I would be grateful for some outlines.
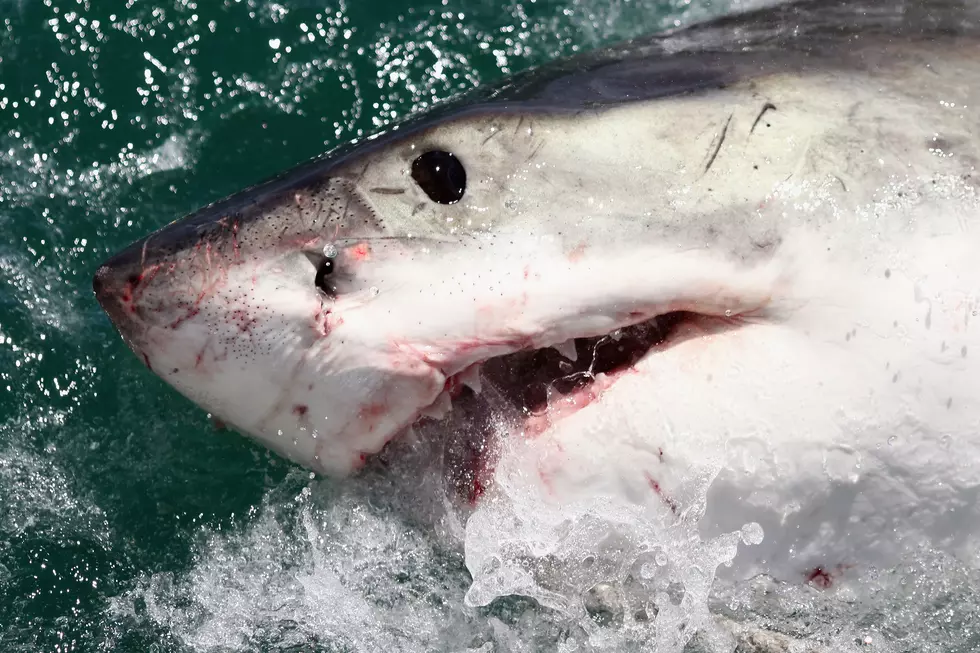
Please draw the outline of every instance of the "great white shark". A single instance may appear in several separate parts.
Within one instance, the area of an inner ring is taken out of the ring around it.
[[[519,481],[544,504],[560,507],[589,497],[608,497],[679,520],[689,508],[691,471],[715,465],[700,524],[705,533],[749,529],[754,546],[741,548],[728,573],[826,585],[894,564],[917,547],[935,548],[974,566],[980,558],[980,195],[980,8],[962,0],[867,2],[811,0],[723,18],[567,59],[482,89],[375,138],[350,145],[164,227],[104,262],[94,277],[96,296],[126,342],[148,368],[213,415],[294,462],[326,475],[347,476],[418,430],[462,434],[473,445],[452,463],[461,501],[479,507]]]

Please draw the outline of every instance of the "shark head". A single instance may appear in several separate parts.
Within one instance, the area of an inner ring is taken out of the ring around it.
[[[766,533],[765,543],[735,561],[732,573],[826,582],[846,569],[894,564],[907,544],[929,541],[947,549],[976,539],[975,523],[947,506],[974,504],[979,369],[969,356],[977,348],[977,133],[970,108],[980,103],[970,79],[980,61],[975,30],[953,39],[963,25],[935,26],[901,3],[887,12],[829,13],[815,0],[610,50],[524,78],[308,164],[169,225],[105,262],[94,277],[95,295],[129,346],[150,369],[211,414],[297,463],[327,475],[348,475],[407,432],[456,437],[458,428],[476,433],[475,463],[464,483],[471,499],[482,496],[483,444],[490,441],[492,500],[471,503],[485,530],[467,531],[469,553],[492,541],[513,522],[497,518],[512,495],[517,514],[543,520],[528,536],[532,553],[546,526],[565,538],[570,505],[605,519],[614,503],[673,525],[687,513],[703,532],[731,533],[752,521]],[[493,582],[485,600],[504,590]],[[794,25],[776,36],[771,25]]]
[[[96,296],[130,347],[152,371],[217,417],[291,459],[326,474],[347,474],[418,420],[441,417],[464,386],[480,388],[482,375],[513,399],[517,413],[536,418],[548,392],[557,392],[571,404],[581,403],[597,375],[622,371],[695,317],[712,318],[719,329],[766,309],[776,276],[747,239],[719,254],[702,241],[721,241],[706,221],[680,226],[701,208],[667,208],[678,199],[636,194],[646,184],[676,189],[677,170],[687,165],[695,176],[701,163],[680,160],[688,154],[665,147],[652,165],[646,148],[658,139],[656,132],[630,144],[631,122],[646,118],[626,110],[616,119],[583,120],[549,114],[468,112],[354,150],[352,154],[312,164],[169,225],[107,261],[94,277]],[[579,147],[588,130],[598,131],[602,140]]]

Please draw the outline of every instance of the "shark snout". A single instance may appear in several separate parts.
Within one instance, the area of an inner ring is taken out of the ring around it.
[[[138,289],[145,277],[143,269],[142,243],[139,243],[105,260],[93,276],[93,290],[97,300],[116,327],[127,336],[131,335],[132,324],[138,313],[137,306]]]
[[[175,302],[179,301],[174,290],[172,272],[179,250],[170,239],[162,239],[157,235],[137,242],[103,262],[95,272],[92,283],[96,299],[125,340],[132,346],[143,339],[146,331],[153,326],[161,326],[171,320]]]

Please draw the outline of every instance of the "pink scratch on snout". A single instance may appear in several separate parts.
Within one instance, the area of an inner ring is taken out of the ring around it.
[[[161,268],[161,264],[154,264],[144,268],[139,274],[132,277],[128,280],[121,291],[120,300],[123,305],[130,313],[137,313],[137,304],[149,283],[153,280]]]

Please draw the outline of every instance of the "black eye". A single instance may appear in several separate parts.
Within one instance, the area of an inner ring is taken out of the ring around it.
[[[423,191],[435,202],[442,204],[453,204],[459,201],[465,192],[466,182],[466,173],[462,164],[454,154],[445,151],[435,150],[424,153],[416,158],[412,165],[412,177]]]
[[[314,283],[320,290],[327,294],[333,294],[333,289],[329,284],[329,278],[334,269],[334,262],[332,258],[324,257],[317,267]]]

